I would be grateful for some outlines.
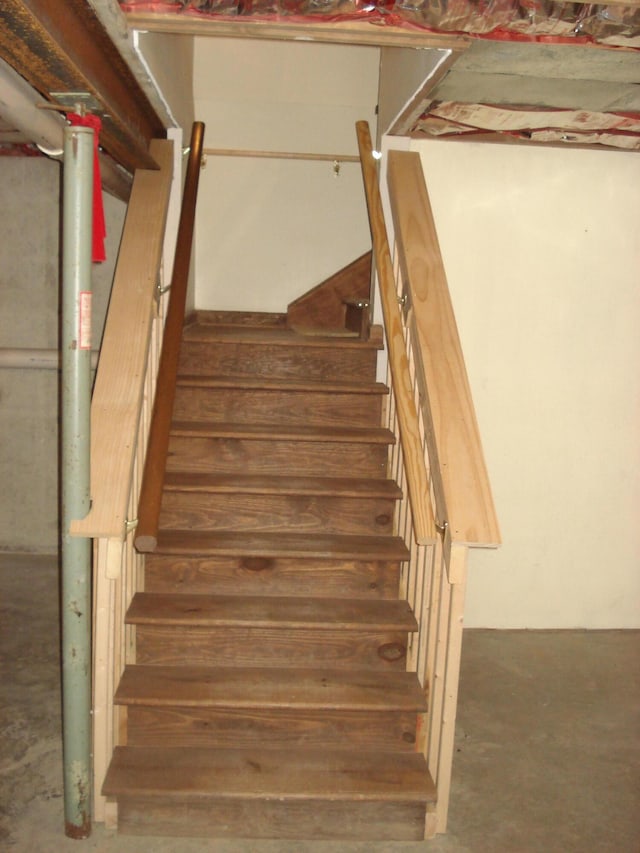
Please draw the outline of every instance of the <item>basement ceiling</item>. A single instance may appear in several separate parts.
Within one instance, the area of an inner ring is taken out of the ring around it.
[[[455,62],[441,79],[425,92],[419,116],[403,131],[414,137],[435,136],[448,138],[503,139],[543,143],[600,145],[628,150],[640,150],[640,55],[637,51],[609,50],[578,45],[475,41]]]
[[[320,0],[166,0],[162,2],[122,2],[119,8],[116,0],[67,0],[63,5],[46,0],[4,0],[0,6],[0,55],[47,101],[55,91],[87,91],[101,103],[106,126],[101,138],[109,154],[130,173],[137,165],[149,166],[147,139],[165,131],[139,86],[139,69],[133,75],[99,24],[107,21],[121,33],[128,28],[206,36],[299,40],[439,51],[449,57],[425,83],[389,131],[397,135],[457,139],[502,140],[544,144],[585,145],[640,151],[640,0],[599,5],[538,0]],[[3,116],[3,103],[0,97],[0,146],[28,141]]]
[[[317,27],[322,24],[372,24],[385,29],[402,29],[434,34],[464,34],[501,40],[542,38],[583,43],[595,42],[628,47],[640,45],[640,11],[637,0],[617,0],[604,4],[556,2],[552,0],[120,0],[121,9],[134,15],[149,13],[162,16],[176,15],[184,21],[215,22],[234,21],[238,29],[247,24],[305,24]]]
[[[429,79],[389,131],[396,135],[554,144],[640,150],[640,0],[601,5],[532,0],[294,0],[122,0],[130,27],[195,35],[302,40],[449,50],[451,58]]]

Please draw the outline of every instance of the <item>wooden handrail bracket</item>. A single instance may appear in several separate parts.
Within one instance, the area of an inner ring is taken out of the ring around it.
[[[160,170],[136,170],[128,207],[114,279],[91,407],[91,510],[84,519],[74,521],[71,526],[71,535],[98,538],[123,539],[144,387],[143,377],[145,373],[151,333],[155,294],[160,266],[173,168],[173,141],[152,140],[150,153]]]
[[[459,336],[420,158],[416,152],[390,151],[387,173],[398,253],[404,285],[408,290],[421,358],[420,366],[429,408],[424,419],[431,422],[426,435],[430,458],[438,460],[446,509],[445,549],[449,550],[452,543],[489,547],[500,545],[500,534]]]

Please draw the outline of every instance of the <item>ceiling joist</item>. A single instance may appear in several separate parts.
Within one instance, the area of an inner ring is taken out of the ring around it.
[[[165,136],[164,128],[133,75],[113,45],[93,11],[81,0],[2,0],[0,7],[0,50],[5,60],[35,89],[51,103],[57,103],[50,93],[82,93],[90,97],[98,106],[103,125],[99,144],[130,173],[137,168],[155,168],[156,164],[147,149],[152,138]]]

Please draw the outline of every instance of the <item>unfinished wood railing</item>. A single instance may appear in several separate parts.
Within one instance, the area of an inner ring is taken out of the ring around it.
[[[357,130],[387,344],[390,395],[385,424],[399,437],[390,457],[390,473],[409,496],[400,502],[397,523],[412,556],[402,569],[401,592],[413,607],[419,626],[409,645],[407,668],[416,672],[428,696],[428,710],[416,747],[424,753],[438,792],[436,811],[427,815],[426,837],[446,830],[453,753],[466,581],[468,547],[497,547],[500,536],[456,324],[419,156],[408,152],[389,152],[388,179],[396,242],[393,259],[388,241],[368,125],[359,121]]]

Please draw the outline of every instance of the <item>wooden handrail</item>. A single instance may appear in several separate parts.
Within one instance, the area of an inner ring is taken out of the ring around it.
[[[434,221],[419,155],[414,152],[390,151],[387,173],[400,267],[410,303],[417,343],[416,362],[426,429],[426,440],[432,468],[436,459],[442,486],[436,490],[436,516],[446,519],[445,556],[452,543],[490,547],[500,545],[500,535],[469,384]]]
[[[125,537],[127,514],[144,388],[144,379],[151,337],[154,299],[161,259],[173,170],[173,142],[166,140],[152,140],[149,153],[160,169],[136,170],[122,236],[103,338],[91,407],[91,510],[84,519],[71,522],[71,535],[122,541]]]
[[[152,552],[157,544],[158,525],[174,401],[179,354],[185,315],[185,307],[195,219],[195,214],[204,136],[204,123],[195,121],[192,130],[189,157],[184,188],[171,283],[170,295],[158,372],[158,377],[143,476],[138,506],[138,521],[134,543],[139,552]]]
[[[420,433],[418,415],[415,403],[395,286],[395,280],[379,189],[376,162],[374,158],[368,124],[362,121],[356,123],[356,128],[373,245],[373,252],[380,289],[384,320],[389,362],[395,395],[400,434],[404,456],[415,538],[418,544],[426,544],[435,540],[436,532],[430,497],[429,484]]]

